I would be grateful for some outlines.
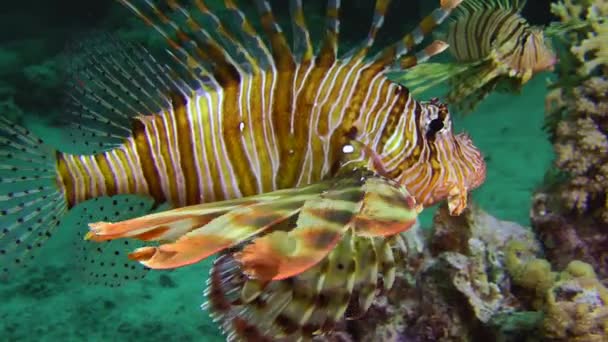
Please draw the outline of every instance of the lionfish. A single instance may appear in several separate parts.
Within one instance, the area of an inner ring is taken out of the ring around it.
[[[110,240],[128,237],[162,244],[138,249],[129,256],[152,268],[172,268],[190,264],[218,252],[223,254],[212,270],[210,294],[212,309],[230,336],[308,336],[328,331],[344,315],[346,302],[366,311],[380,275],[384,276],[383,286],[390,288],[396,250],[401,243],[398,233],[409,228],[420,208],[447,199],[453,214],[459,214],[466,206],[468,193],[485,181],[485,159],[466,134],[454,135],[448,107],[438,101],[417,102],[406,88],[387,80],[386,71],[411,68],[448,47],[437,40],[415,54],[409,54],[461,1],[446,0],[411,33],[372,54],[371,50],[389,7],[389,0],[377,0],[370,30],[361,45],[338,57],[340,0],[327,1],[325,34],[315,53],[300,0],[289,0],[294,44],[291,48],[267,1],[255,0],[265,40],[234,0],[223,0],[225,21],[201,0],[192,1],[192,9],[172,0],[162,2],[118,0],[167,40],[168,60],[157,59],[140,46],[110,40],[80,46],[83,57],[75,61],[68,105],[64,115],[69,139],[59,152],[25,129],[0,118],[1,231],[0,236],[0,259],[5,272],[22,263],[31,250],[42,245],[62,218],[86,205],[87,218],[106,209],[94,200],[131,194],[179,208],[126,222],[91,224],[88,240]],[[123,221],[122,201],[113,200],[114,213],[106,214],[102,221]]]
[[[521,14],[526,2],[525,0],[464,0],[450,19],[446,40],[449,45],[449,52],[455,61],[446,63],[429,63],[419,65],[405,73],[397,72],[390,78],[410,88],[415,96],[447,80],[449,85],[449,91],[445,96],[447,104],[464,113],[472,111],[485,97],[495,90],[517,92],[537,73],[553,69],[557,59],[549,40],[546,39],[542,27],[531,26]]]

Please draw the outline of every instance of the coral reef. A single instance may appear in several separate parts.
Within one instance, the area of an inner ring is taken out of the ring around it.
[[[445,205],[436,212],[431,233],[424,235],[417,227],[408,233],[406,241],[410,242],[408,260],[409,269],[399,272],[394,290],[380,296],[364,318],[355,322],[347,322],[337,333],[322,341],[474,341],[481,340],[508,341],[604,341],[608,333],[608,290],[599,280],[591,265],[578,260],[570,261],[561,273],[554,271],[549,261],[541,258],[542,248],[531,230],[511,222],[498,220],[473,204],[459,217],[450,216]]]
[[[410,269],[400,273],[393,291],[385,294],[378,299],[365,319],[346,325],[341,334],[347,333],[356,341],[465,341],[486,339],[501,341],[523,340],[524,336],[533,336],[543,317],[537,312],[529,311],[524,302],[515,297],[511,289],[511,281],[506,269],[507,258],[506,247],[509,241],[519,241],[531,257],[540,252],[540,246],[530,230],[513,223],[498,220],[472,204],[460,217],[449,216],[447,206],[442,206],[435,215],[433,229],[430,235],[424,239],[420,232],[408,232],[408,242],[414,236],[418,237],[418,252],[409,254]]]
[[[598,279],[591,265],[577,260],[571,261],[561,273],[552,272],[549,262],[529,255],[527,247],[518,241],[512,241],[507,248],[507,268],[512,276],[514,284],[530,291],[534,308],[542,312],[544,317],[542,321],[542,335],[545,340],[558,341],[604,341],[608,333],[608,290]]]
[[[532,224],[544,244],[548,260],[558,269],[564,269],[571,260],[577,259],[590,264],[604,281],[608,276],[608,182],[608,43],[608,0],[563,0],[552,5],[552,12],[562,20],[556,26],[561,27],[563,49],[558,67],[557,80],[552,86],[553,90],[548,96],[546,102],[546,125],[549,131],[556,155],[555,168],[549,171],[547,181],[535,195],[531,212]]]

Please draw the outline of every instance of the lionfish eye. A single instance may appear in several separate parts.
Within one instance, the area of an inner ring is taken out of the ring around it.
[[[427,133],[427,137],[434,137],[434,135],[442,129],[444,128],[444,124],[442,119],[438,118],[435,118],[430,122]]]

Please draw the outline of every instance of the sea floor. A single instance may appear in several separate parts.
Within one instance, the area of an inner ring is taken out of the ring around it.
[[[60,232],[43,249],[34,267],[8,282],[0,284],[0,340],[9,341],[224,341],[219,332],[207,315],[199,307],[203,300],[203,291],[210,264],[208,261],[171,272],[150,272],[145,279],[129,282],[117,289],[94,285],[85,285],[74,276],[75,254],[69,252],[73,242],[71,238],[79,228],[62,226]],[[511,220],[525,225],[529,225],[528,212],[532,192],[540,182],[553,157],[552,149],[542,128],[546,82],[542,75],[530,82],[519,96],[495,94],[482,103],[475,113],[465,117],[454,117],[456,131],[467,130],[488,159],[487,182],[473,194],[475,201],[491,214],[501,219]],[[429,208],[422,217],[423,226],[429,226],[433,210]]]

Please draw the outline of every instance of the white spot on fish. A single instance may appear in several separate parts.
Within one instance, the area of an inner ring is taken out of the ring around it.
[[[243,132],[245,128],[245,124],[244,122],[240,122],[239,125],[239,129],[242,133]]]
[[[348,144],[342,147],[342,152],[346,154],[350,154],[354,152],[354,147],[352,145]]]

